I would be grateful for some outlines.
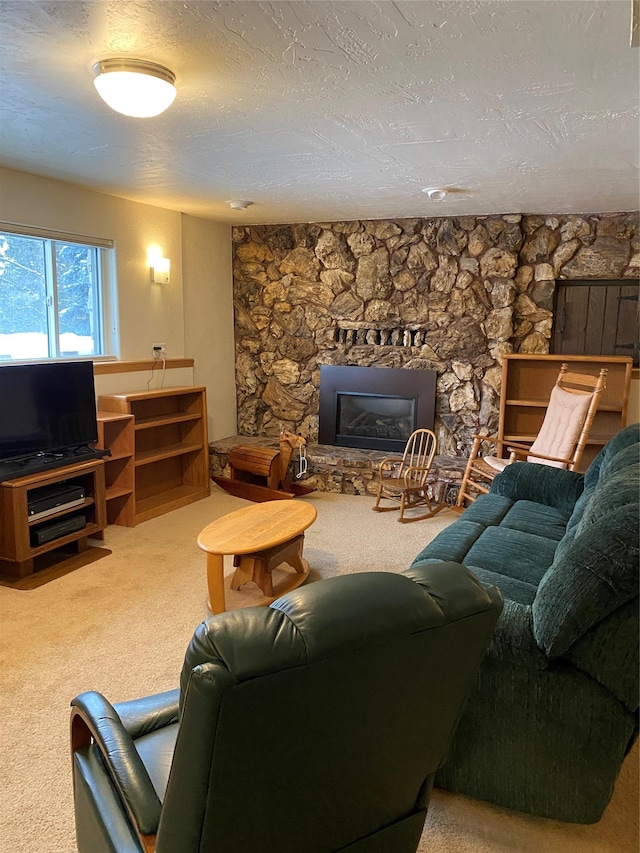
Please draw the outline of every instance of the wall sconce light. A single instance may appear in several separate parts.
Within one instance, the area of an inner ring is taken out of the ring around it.
[[[123,58],[114,58],[96,62],[93,67],[94,84],[100,96],[112,109],[124,115],[141,118],[152,117],[160,114],[170,106],[176,96],[175,75],[169,69],[155,63],[137,59]]]
[[[162,257],[155,257],[150,263],[150,274],[152,283],[165,284],[170,284],[170,259]]]

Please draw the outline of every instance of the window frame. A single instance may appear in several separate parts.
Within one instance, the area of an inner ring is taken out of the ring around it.
[[[117,323],[116,247],[114,239],[91,236],[21,225],[0,221],[0,234],[6,233],[18,237],[44,240],[46,309],[47,313],[47,338],[48,356],[11,359],[1,363],[14,364],[40,362],[90,360],[96,362],[114,361],[118,358],[119,342]],[[96,331],[96,342],[101,343],[102,353],[98,355],[65,355],[60,352],[57,275],[56,268],[56,244],[84,246],[94,250],[96,260],[92,290],[93,311],[98,316],[93,326]]]

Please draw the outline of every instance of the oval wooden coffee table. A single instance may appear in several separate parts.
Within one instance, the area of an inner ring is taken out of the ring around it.
[[[224,555],[234,555],[235,573],[230,583],[233,590],[252,580],[259,587],[265,597],[258,603],[267,605],[277,597],[301,585],[309,574],[309,563],[302,558],[304,532],[317,518],[317,509],[307,502],[294,500],[275,500],[251,505],[232,512],[210,523],[198,535],[197,544],[207,555],[207,580],[209,595],[209,608],[213,614],[225,611],[224,568]],[[272,571],[286,562],[295,570],[274,591]]]

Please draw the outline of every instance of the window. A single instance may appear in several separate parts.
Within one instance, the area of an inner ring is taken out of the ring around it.
[[[36,232],[27,233],[10,230],[0,230],[0,361],[104,356],[111,352],[108,317],[109,307],[106,297],[113,252],[112,242],[67,235],[44,235]]]

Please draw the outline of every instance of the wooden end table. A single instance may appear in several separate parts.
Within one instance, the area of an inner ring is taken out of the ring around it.
[[[261,603],[267,604],[274,600],[271,572],[286,561],[295,571],[285,585],[278,590],[278,596],[301,585],[309,574],[309,563],[302,558],[304,532],[317,518],[317,509],[304,501],[276,500],[254,504],[232,512],[212,522],[201,531],[197,540],[198,547],[207,554],[207,580],[209,595],[209,608],[213,614],[225,611],[223,555],[234,555],[235,572],[231,584],[231,589],[237,589],[246,582],[253,581],[261,590],[265,598]]]

